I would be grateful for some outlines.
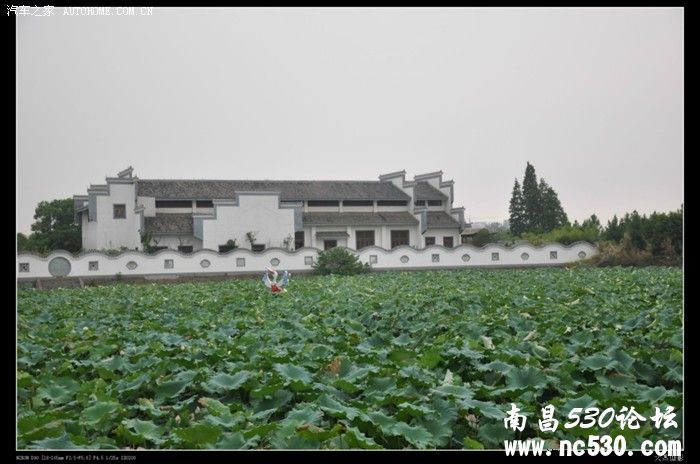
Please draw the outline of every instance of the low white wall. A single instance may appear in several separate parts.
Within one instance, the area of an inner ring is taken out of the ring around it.
[[[127,251],[117,256],[108,256],[99,252],[87,252],[76,256],[64,251],[57,251],[45,258],[31,254],[21,254],[17,256],[17,279],[22,280],[53,277],[49,271],[49,263],[56,258],[65,258],[70,264],[69,277],[106,277],[118,275],[132,276],[195,274],[251,273],[264,272],[266,267],[292,271],[312,270],[311,262],[320,250],[313,247],[290,251],[279,248],[270,248],[258,253],[240,248],[224,254],[209,250],[201,250],[191,254],[185,254],[172,250],[162,250],[155,254],[148,255],[135,251]],[[350,250],[359,256],[361,262],[368,262],[376,269],[439,269],[443,268],[541,266],[571,263],[597,254],[597,248],[590,243],[578,242],[568,246],[552,243],[536,247],[529,245],[518,245],[510,249],[499,245],[489,245],[479,248],[469,245],[461,245],[451,249],[436,245],[420,250],[405,245],[389,250],[378,247],[367,247],[358,252]],[[166,267],[166,260],[172,260],[172,267]],[[206,268],[202,264],[204,260],[210,262]]]

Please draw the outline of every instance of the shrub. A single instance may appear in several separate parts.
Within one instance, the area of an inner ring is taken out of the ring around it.
[[[599,243],[599,253],[588,260],[589,263],[600,267],[613,266],[649,266],[654,264],[654,258],[651,252],[647,249],[639,249],[634,243],[630,235],[626,233],[622,240],[618,243],[608,241]]]
[[[335,274],[336,275],[354,275],[369,271],[371,269],[369,264],[363,264],[358,257],[344,248],[335,247],[329,250],[320,252],[316,261],[312,266],[316,274],[323,275]]]
[[[600,233],[598,228],[593,225],[589,225],[585,227],[568,225],[543,234],[527,233],[522,235],[523,239],[535,245],[540,245],[547,242],[556,242],[568,245],[580,241],[584,241],[594,243],[600,239]]]
[[[474,235],[472,241],[473,245],[478,247],[482,247],[487,244],[494,242],[494,236],[495,234],[486,229],[481,229]]]

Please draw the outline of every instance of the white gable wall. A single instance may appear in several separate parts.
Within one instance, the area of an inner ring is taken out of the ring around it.
[[[288,235],[294,236],[294,210],[290,208],[279,208],[279,194],[262,194],[238,193],[238,204],[215,204],[215,214],[216,218],[204,219],[202,232],[203,242],[203,247],[207,249],[218,250],[219,245],[223,245],[229,240],[235,239],[239,247],[248,249],[252,248],[246,238],[246,233],[250,231],[256,232],[256,244],[263,244],[266,248],[275,247],[284,247],[283,242]]]
[[[119,249],[123,247],[130,249],[141,249],[140,228],[139,214],[134,212],[135,206],[135,187],[133,183],[119,184],[109,184],[109,195],[96,195],[96,221],[87,221],[86,214],[83,214],[83,248],[87,250]],[[113,219],[113,208],[114,204],[124,204],[126,208],[126,219]]]

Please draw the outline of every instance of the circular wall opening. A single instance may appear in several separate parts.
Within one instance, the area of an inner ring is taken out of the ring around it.
[[[71,264],[66,258],[62,257],[56,257],[51,260],[48,265],[48,269],[51,275],[55,277],[61,277],[66,276],[70,273],[71,269]]]

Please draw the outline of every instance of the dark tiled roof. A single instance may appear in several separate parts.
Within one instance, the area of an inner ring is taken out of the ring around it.
[[[459,222],[447,213],[443,211],[427,211],[427,218],[428,228],[434,228],[443,227],[450,228],[455,227],[455,228],[459,227]]]
[[[409,225],[418,223],[417,219],[408,212],[351,213],[337,213],[314,212],[310,213],[303,213],[303,223],[305,226],[310,225],[316,226],[327,225],[375,225],[398,224],[404,224]]]
[[[138,182],[138,195],[160,199],[234,199],[236,191],[280,191],[282,201],[321,200],[368,200],[372,199],[383,200],[409,200],[408,196],[390,182],[372,181],[271,181],[263,180],[259,181],[233,180],[140,180]]]
[[[414,188],[414,195],[415,199],[419,201],[426,200],[446,200],[448,197],[440,191],[436,189],[427,182],[417,182]]]
[[[148,217],[144,218],[146,232],[150,232],[154,234],[168,234],[189,235],[193,235],[193,218],[191,214],[161,214],[154,217]]]

